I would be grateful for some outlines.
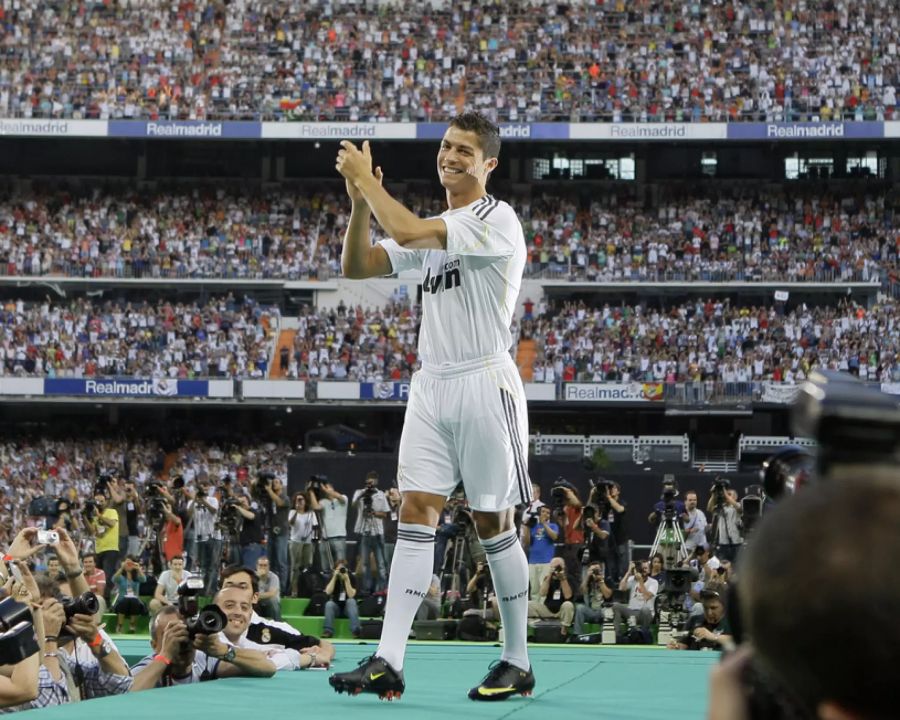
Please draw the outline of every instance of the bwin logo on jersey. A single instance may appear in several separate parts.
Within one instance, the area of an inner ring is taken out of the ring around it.
[[[426,272],[423,282],[423,291],[435,294],[444,290],[449,290],[460,286],[460,271],[457,260],[455,266],[448,269],[447,265],[454,265],[454,263],[449,263],[445,265],[444,271],[433,276],[430,267]]]

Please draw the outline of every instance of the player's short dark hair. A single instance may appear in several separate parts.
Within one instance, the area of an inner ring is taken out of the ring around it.
[[[888,717],[896,715],[895,672],[900,659],[900,626],[894,614],[900,602],[900,579],[893,564],[900,550],[897,519],[900,514],[900,483],[894,471],[892,479],[859,477],[810,485],[765,514],[741,560],[739,591],[741,614],[748,629],[760,664],[813,711],[822,701],[831,701],[863,717]],[[851,628],[838,630],[834,623],[839,617],[855,618]]]
[[[253,593],[259,593],[259,580],[255,570],[241,565],[230,565],[221,571],[219,578],[219,589],[224,589],[224,584],[226,579],[236,574],[243,573],[248,574],[251,580],[251,585]]]
[[[449,125],[464,131],[474,132],[478,137],[481,149],[485,158],[495,158],[499,156],[501,143],[499,129],[497,125],[481,114],[475,111],[466,111],[457,115],[450,120]]]

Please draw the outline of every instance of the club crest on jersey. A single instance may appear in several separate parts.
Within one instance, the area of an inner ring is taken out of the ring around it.
[[[422,284],[424,292],[435,294],[444,290],[449,290],[460,286],[460,261],[457,259],[445,263],[441,272],[433,276],[430,266],[427,270]]]

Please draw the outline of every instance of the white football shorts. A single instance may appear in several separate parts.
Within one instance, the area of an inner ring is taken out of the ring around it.
[[[399,452],[398,485],[400,492],[420,491],[449,497],[461,479],[471,508],[480,511],[500,511],[516,505],[531,503],[531,485],[527,468],[528,423],[525,393],[516,365],[510,355],[506,352],[473,361],[449,366],[425,365],[412,376]]]

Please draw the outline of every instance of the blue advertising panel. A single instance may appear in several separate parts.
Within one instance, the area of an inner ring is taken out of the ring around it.
[[[100,378],[72,379],[44,379],[44,395],[88,396],[93,397],[148,397],[152,398],[173,397],[209,397],[209,382],[205,380],[179,380],[164,378],[143,379],[129,378]]]
[[[226,139],[260,139],[262,135],[262,123],[258,122],[179,121],[145,121],[111,120],[109,124],[109,137],[120,137],[179,140]]]

